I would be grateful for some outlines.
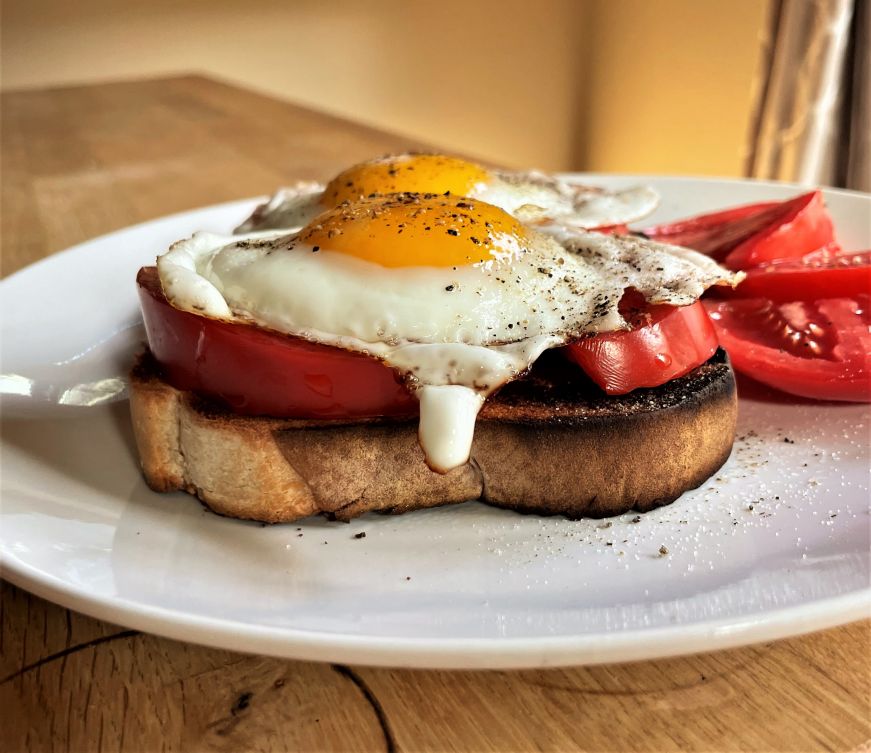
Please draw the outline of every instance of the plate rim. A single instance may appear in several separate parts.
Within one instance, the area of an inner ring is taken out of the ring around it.
[[[252,624],[200,615],[87,592],[0,550],[0,576],[12,584],[56,604],[101,620],[176,640],[245,653],[256,653],[291,659],[374,666],[443,669],[513,669],[629,662],[708,652],[801,635],[871,617],[871,585],[836,596],[749,615],[647,629],[582,635],[511,638],[424,638],[367,636]],[[267,199],[264,194],[180,211],[120,228],[50,254],[0,279],[0,289],[62,256],[159,223],[172,223],[197,213],[219,213]],[[559,172],[559,176],[574,180],[601,179],[678,181],[804,189],[817,187],[813,184],[728,177],[627,173]],[[871,199],[871,193],[821,186],[825,193]]]
[[[0,570],[7,581],[51,602],[101,620],[170,639],[244,653],[254,653],[288,659],[366,666],[452,670],[521,669],[624,663],[711,652],[802,635],[871,617],[871,586],[836,596],[747,616],[641,630],[584,635],[519,638],[441,638],[375,637],[242,623],[141,604],[124,599],[77,592],[73,587],[28,565],[0,555]]]

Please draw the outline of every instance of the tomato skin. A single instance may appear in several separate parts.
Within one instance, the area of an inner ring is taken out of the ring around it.
[[[718,343],[715,331],[702,303],[698,301],[691,305],[679,307],[657,306],[645,308],[644,321],[635,321],[636,327],[627,331],[604,333],[580,340],[565,347],[566,355],[586,372],[588,376],[608,394],[615,395],[625,394],[640,387],[654,387],[684,375],[709,359],[717,349]]]
[[[782,259],[798,258],[828,246],[834,246],[834,227],[825,205],[821,190],[816,190],[782,202],[766,202],[742,206],[649,228],[643,231],[644,235],[656,241],[689,247],[713,257],[730,269],[737,270]]]
[[[155,267],[140,269],[137,279],[140,300],[149,346],[171,384],[179,389],[197,391],[224,402],[234,411],[241,414],[309,418],[337,418],[415,415],[418,411],[418,402],[401,383],[395,372],[378,361],[363,355],[311,342],[241,323],[225,322],[173,308],[163,294]]]
[[[690,248],[720,260],[741,241],[771,224],[779,212],[780,202],[762,202],[736,207],[647,228],[642,231],[643,235],[655,241]]]
[[[756,265],[783,259],[798,258],[834,243],[834,227],[825,205],[821,190],[817,190],[783,203],[781,207],[784,213],[768,226],[746,239],[732,250],[724,259],[724,265],[733,270],[742,269]]]
[[[807,255],[797,260],[784,260],[749,268],[746,272],[746,277],[737,287],[715,291],[714,297],[737,298],[760,297],[779,302],[844,297],[852,297],[871,292],[871,251],[852,253],[832,254],[825,250]]]
[[[705,302],[722,346],[728,351],[734,368],[760,382],[792,394],[817,399],[871,403],[871,295],[863,295],[806,302],[796,301],[778,304],[762,298]]]

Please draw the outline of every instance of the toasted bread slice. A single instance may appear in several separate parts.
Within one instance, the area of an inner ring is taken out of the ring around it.
[[[487,401],[479,416],[470,462],[444,475],[429,470],[417,440],[417,419],[381,419],[342,421],[302,420],[241,416],[189,392],[179,391],[163,380],[158,364],[148,352],[141,356],[131,373],[131,413],[144,476],[155,491],[185,490],[198,496],[211,510],[224,515],[268,522],[286,522],[321,513],[344,521],[371,511],[396,513],[473,499],[523,512],[564,515],[570,518],[610,516],[632,510],[645,511],[671,502],[712,475],[727,460],[733,444],[737,407],[734,377],[725,355],[721,350],[706,363],[684,377],[657,388],[637,390],[627,396],[609,397],[592,388],[578,371],[546,355],[528,377],[508,385]]]

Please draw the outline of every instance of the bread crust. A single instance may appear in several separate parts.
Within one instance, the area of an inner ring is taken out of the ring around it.
[[[734,377],[724,353],[720,350],[711,360],[687,376],[663,386],[616,398],[599,396],[583,385],[536,375],[507,387],[487,402],[479,417],[470,462],[442,476],[427,467],[417,440],[417,419],[378,419],[334,422],[240,416],[165,382],[150,352],[142,354],[131,373],[130,401],[132,421],[145,480],[154,491],[186,490],[221,515],[267,522],[288,522],[319,513],[345,521],[371,511],[396,513],[474,499],[523,512],[579,518],[612,516],[631,510],[646,511],[671,502],[712,475],[728,459],[734,439],[737,405]]]

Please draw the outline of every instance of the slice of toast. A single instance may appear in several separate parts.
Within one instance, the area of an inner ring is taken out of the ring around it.
[[[382,419],[333,421],[241,416],[196,395],[175,389],[162,378],[159,366],[148,351],[139,358],[131,374],[130,401],[133,425],[144,475],[151,489],[162,492],[182,489],[198,496],[210,509],[223,515],[269,522],[286,522],[321,513],[344,521],[371,511],[396,513],[474,499],[523,512],[564,515],[570,518],[611,516],[634,509],[642,512],[672,502],[685,491],[699,486],[725,462],[732,448],[737,412],[735,380],[724,352],[719,350],[710,360],[686,376],[656,388],[638,390],[623,397],[606,396],[586,382],[581,372],[547,353],[526,378],[509,384],[488,400],[479,415],[470,462],[444,475],[429,470],[417,441],[417,419]]]

